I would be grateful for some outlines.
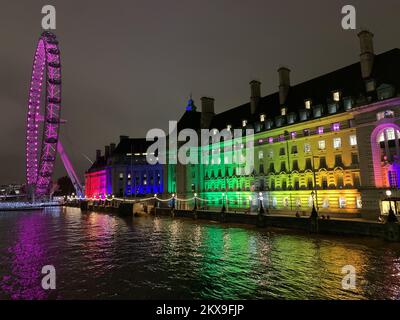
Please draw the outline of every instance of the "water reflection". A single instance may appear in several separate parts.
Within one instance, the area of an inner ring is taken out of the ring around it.
[[[44,299],[48,297],[49,292],[42,289],[41,284],[41,280],[42,276],[41,271],[43,266],[54,263],[54,260],[50,263],[47,258],[46,245],[47,240],[45,229],[45,222],[46,218],[40,213],[35,213],[28,215],[23,215],[17,222],[15,229],[17,236],[15,243],[11,246],[7,248],[7,252],[10,257],[10,272],[2,276],[1,289],[12,299]]]
[[[62,299],[120,298],[129,299],[350,299],[400,299],[400,246],[378,240],[319,236],[291,232],[224,225],[187,219],[153,218],[122,218],[104,213],[81,213],[79,209],[64,209],[53,212],[41,212],[0,214],[0,273],[1,287],[0,298],[27,299],[57,298]],[[57,290],[49,294],[40,288],[41,268],[47,264],[55,265],[57,272]],[[357,268],[357,289],[352,291],[346,291],[341,288],[342,266],[350,264]]]

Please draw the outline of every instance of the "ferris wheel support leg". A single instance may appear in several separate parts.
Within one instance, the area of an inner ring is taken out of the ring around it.
[[[68,175],[71,180],[76,191],[76,193],[77,197],[82,198],[84,197],[83,190],[82,186],[73,168],[72,164],[69,159],[64,149],[60,140],[59,140],[57,144],[57,150],[60,157],[68,174]]]

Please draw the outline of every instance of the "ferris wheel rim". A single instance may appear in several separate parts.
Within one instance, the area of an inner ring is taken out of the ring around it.
[[[26,181],[28,188],[32,190],[32,194],[37,198],[45,197],[50,191],[52,179],[57,152],[57,146],[59,137],[61,106],[61,65],[59,45],[55,35],[50,32],[43,32],[39,39],[36,47],[32,70],[32,74],[29,89],[27,116],[26,139]],[[43,131],[41,141],[39,141],[39,125],[43,123]],[[40,113],[43,97],[44,99],[44,112],[43,117]]]

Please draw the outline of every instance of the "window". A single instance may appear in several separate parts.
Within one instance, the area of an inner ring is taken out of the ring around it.
[[[327,169],[327,167],[326,158],[324,157],[320,157],[319,160],[320,160],[319,167],[321,169]]]
[[[322,135],[324,132],[324,127],[318,127],[317,132],[317,134]]]
[[[281,116],[286,116],[287,112],[287,108],[283,107],[281,109]]]
[[[395,130],[393,128],[389,128],[387,129],[379,135],[378,140],[380,142],[384,142],[385,140],[385,134],[386,132],[387,141],[395,140],[396,138]],[[397,138],[400,139],[400,132],[396,130],[397,132]]]
[[[350,145],[353,146],[357,146],[357,136],[355,135],[351,135],[350,138]]]
[[[389,171],[388,174],[389,181],[390,187],[395,188],[397,188],[398,184],[397,173],[394,171]]]
[[[263,159],[264,157],[263,151],[259,151],[259,159]]]
[[[395,130],[392,128],[388,128],[386,131],[388,141],[389,140],[390,142],[390,140],[394,140],[396,139],[395,136]]]
[[[337,177],[337,187],[342,188],[343,188],[344,185],[343,174],[339,174]]]
[[[297,154],[298,153],[298,149],[297,146],[292,146],[292,150],[291,153],[293,154]]]
[[[273,158],[274,154],[274,151],[273,150],[269,150],[269,158]]]
[[[310,158],[307,158],[306,160],[305,169],[308,170],[312,170],[312,162]]]
[[[325,140],[321,140],[318,142],[318,146],[319,150],[325,150],[326,148],[326,144]]]
[[[356,199],[357,210],[358,209],[362,209],[362,201],[361,196],[357,196]]]
[[[327,197],[323,199],[323,208],[327,209],[328,207],[329,209],[329,197],[328,199]]]
[[[343,167],[342,155],[335,155],[335,167]]]
[[[344,197],[340,197],[339,200],[339,208],[343,209],[346,208],[346,199]]]
[[[323,176],[322,179],[322,189],[326,190],[327,188],[328,190],[328,183],[327,176]]]
[[[395,92],[395,87],[392,85],[383,84],[377,88],[377,95],[379,100],[387,99],[390,98],[394,97],[396,90]]]
[[[369,80],[366,84],[366,88],[367,92],[371,92],[375,90],[376,87],[375,80],[371,79],[373,80]]]
[[[305,143],[304,146],[304,152],[306,153],[310,153],[311,151],[311,145],[309,143]]]
[[[344,106],[345,110],[349,110],[351,109],[353,105],[353,101],[351,97],[347,97],[349,98],[345,98],[344,101]]]
[[[124,174],[122,173],[119,174],[119,179],[123,180],[122,179],[124,178]]]
[[[232,127],[231,125],[227,125],[227,131],[231,131]]]
[[[291,132],[291,139],[295,139],[297,135],[297,132]]]
[[[281,148],[280,151],[280,156],[284,156],[286,154],[285,149],[286,148]]]
[[[289,207],[289,198],[287,197],[286,196],[283,200],[283,205],[285,208]]]
[[[242,122],[242,126],[245,127],[247,126],[247,120],[243,120]]]
[[[333,141],[333,147],[336,149],[341,148],[341,138],[334,138]]]
[[[303,132],[304,136],[310,136],[310,130],[308,129],[304,129]]]
[[[292,170],[297,171],[299,171],[298,160],[293,160],[292,166]]]
[[[340,100],[340,93],[339,91],[335,91],[334,93],[333,91],[333,99],[335,102],[339,102]]]
[[[394,112],[391,110],[387,110],[382,112],[377,113],[377,120],[379,121],[386,118],[394,118]]]
[[[340,131],[340,123],[334,123],[332,126],[332,131],[336,131],[334,132]]]
[[[352,165],[357,165],[359,164],[359,160],[358,155],[357,153],[352,153],[351,156],[352,161]]]
[[[295,190],[299,190],[300,186],[299,182],[299,178],[295,178],[294,181],[294,188]]]
[[[266,118],[267,117],[263,114],[261,114],[260,117],[260,122],[265,122]]]
[[[311,100],[305,100],[305,108],[307,109],[311,109]]]
[[[311,190],[314,188],[313,181],[313,180],[310,176],[307,180],[307,187],[310,191]]]
[[[274,163],[270,163],[270,165],[269,172],[274,173],[275,172],[275,168]]]

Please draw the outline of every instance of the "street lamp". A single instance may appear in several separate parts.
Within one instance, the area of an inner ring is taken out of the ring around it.
[[[264,214],[265,212],[263,205],[263,195],[261,191],[259,194],[259,214]]]
[[[195,201],[194,205],[194,209],[192,210],[196,211],[197,209],[197,193],[194,193],[194,201]]]
[[[176,209],[175,208],[175,194],[172,194],[172,210]]]
[[[312,202],[313,206],[312,207],[311,218],[318,218],[318,213],[315,206],[315,193],[313,190],[311,193],[312,198]]]
[[[222,198],[223,204],[221,212],[223,212],[223,214],[226,210],[225,201],[225,193],[222,193]]]
[[[391,190],[387,190],[386,193],[387,198],[389,201],[389,205],[390,207],[388,215],[387,222],[391,222],[393,223],[398,222],[398,220],[392,208],[392,202],[391,195],[392,197],[392,192]]]
[[[157,208],[158,207],[157,194],[154,194],[154,199],[155,199],[154,203],[154,207]]]

